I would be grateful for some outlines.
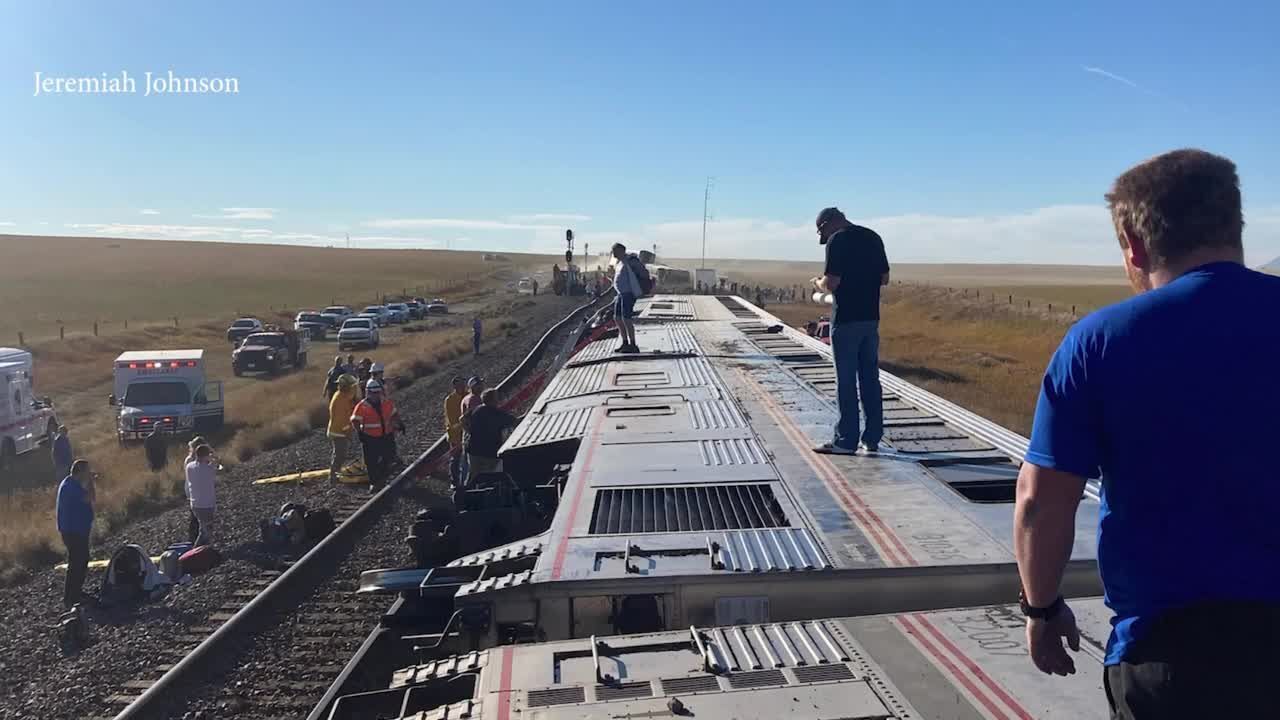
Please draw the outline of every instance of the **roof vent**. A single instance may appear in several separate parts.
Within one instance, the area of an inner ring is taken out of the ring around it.
[[[672,487],[603,489],[597,493],[590,529],[591,534],[626,534],[785,527],[790,525],[769,483],[676,486]]]
[[[584,688],[580,686],[574,687],[563,687],[528,691],[526,697],[528,707],[542,707],[556,705],[580,703],[585,702],[585,695]]]

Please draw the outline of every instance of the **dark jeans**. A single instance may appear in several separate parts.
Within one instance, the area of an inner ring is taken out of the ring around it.
[[[68,566],[65,580],[63,604],[68,608],[81,601],[83,585],[87,575],[87,568],[89,560],[89,536],[65,532],[61,534],[68,556]]]
[[[1233,718],[1258,718],[1277,717],[1275,685],[1280,674],[1280,656],[1275,649],[1280,642],[1280,605],[1245,603],[1213,603],[1172,611],[1157,619],[1128,651],[1123,662],[1104,668],[1104,686],[1114,720]]]
[[[883,407],[878,365],[878,321],[860,321],[835,324],[831,330],[831,343],[835,363],[839,416],[832,443],[847,448],[854,448],[858,445],[860,422],[858,404],[860,395],[863,410],[866,416],[866,428],[861,437],[862,443],[878,444],[883,436]]]
[[[380,488],[385,486],[392,457],[393,444],[387,434],[376,438],[361,433],[360,437],[366,467],[371,488]]]
[[[200,522],[194,511],[189,510],[188,541],[194,545],[200,534]]]
[[[460,487],[465,483],[467,472],[467,456],[462,447],[461,446],[450,449],[450,464],[449,469],[451,482],[455,489]]]

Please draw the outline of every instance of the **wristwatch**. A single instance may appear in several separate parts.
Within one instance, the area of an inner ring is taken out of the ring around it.
[[[1029,618],[1039,619],[1047,621],[1053,619],[1062,609],[1065,605],[1065,599],[1060,595],[1048,607],[1035,607],[1030,605],[1027,600],[1024,591],[1020,591],[1019,596],[1019,602],[1022,613]]]

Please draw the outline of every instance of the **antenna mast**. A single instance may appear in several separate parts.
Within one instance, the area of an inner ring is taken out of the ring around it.
[[[709,203],[710,191],[712,187],[713,178],[707,177],[704,195],[704,208],[702,234],[702,252],[701,269],[705,269],[706,255],[706,237],[707,223],[710,218],[709,211]]]

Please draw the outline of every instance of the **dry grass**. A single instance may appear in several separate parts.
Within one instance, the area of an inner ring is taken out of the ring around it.
[[[881,324],[881,362],[884,369],[1023,435],[1029,434],[1043,369],[1068,326],[1064,322],[961,302],[955,297],[925,289],[892,287],[885,292]],[[825,310],[815,305],[780,305],[767,308],[792,325],[801,326]]]
[[[327,409],[321,395],[327,364],[321,361],[299,371],[269,380],[250,377],[229,380],[226,398],[227,429],[210,437],[225,465],[247,461],[259,453],[287,446],[327,422]],[[97,534],[109,534],[130,520],[171,505],[183,494],[181,471],[174,462],[161,475],[151,473],[146,467],[140,446],[119,447],[108,425],[92,426],[84,424],[74,436],[77,455],[88,457],[99,474]],[[62,555],[53,517],[55,487],[46,485],[0,495],[0,580],[13,580],[28,569],[49,565]],[[375,356],[387,365],[387,375],[400,389],[436,372],[442,365],[469,350],[469,329],[446,328],[432,332],[402,335],[390,331]],[[184,453],[180,443],[171,449],[171,461],[178,461]],[[263,402],[263,382],[270,382],[270,402]]]
[[[59,320],[67,325],[67,333],[90,334],[95,319],[104,333],[119,332],[127,319],[131,329],[143,324],[170,324],[176,314],[184,326],[215,317],[221,320],[241,312],[323,307],[332,301],[367,304],[383,293],[399,293],[404,289],[430,295],[449,285],[458,288],[505,265],[482,261],[482,253],[438,250],[354,250],[292,246],[90,238],[39,237],[0,235],[0,297],[7,307],[20,302],[29,312],[0,315],[0,344],[16,344],[18,330],[30,341],[57,335]],[[513,268],[549,266],[549,260],[537,256],[507,254]]]
[[[124,349],[205,348],[210,377],[225,382],[228,426],[212,439],[226,464],[244,461],[263,451],[283,447],[326,422],[327,410],[321,396],[323,377],[336,350],[332,341],[312,343],[309,368],[280,377],[233,377],[225,328],[232,317],[241,313],[284,324],[290,322],[298,306],[318,307],[335,302],[356,306],[406,288],[457,302],[468,298],[487,305],[501,281],[521,272],[521,262],[537,268],[542,258],[511,256],[513,265],[486,264],[479,253],[436,251],[353,251],[313,248],[70,238],[25,238],[0,235],[0,287],[8,306],[38,309],[0,318],[0,337],[23,330],[36,359],[36,393],[54,397],[60,419],[71,427],[76,455],[89,458],[101,476],[97,532],[109,533],[131,519],[173,504],[183,491],[178,467],[157,475],[147,470],[139,447],[119,448],[114,435],[114,416],[104,399],[111,390],[111,360]],[[27,472],[6,473],[0,504],[0,577],[47,565],[61,553],[53,519],[54,479],[45,459],[23,458]],[[462,317],[418,323],[411,334],[389,327],[377,352],[364,352],[387,364],[387,375],[403,388],[469,349],[469,332]],[[107,316],[119,322],[100,322],[101,337],[69,332],[65,341],[35,337],[55,334],[58,320],[85,327]],[[138,318],[157,318],[179,314],[181,325],[140,323]],[[502,315],[520,308],[519,300],[505,302]],[[270,383],[270,403],[262,402],[263,383]]]

